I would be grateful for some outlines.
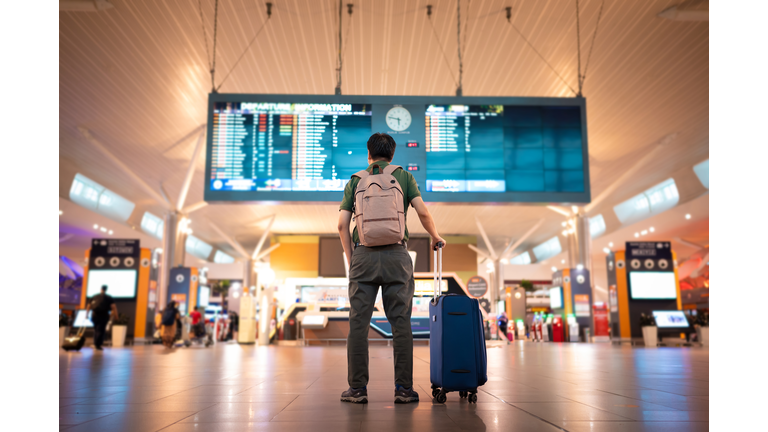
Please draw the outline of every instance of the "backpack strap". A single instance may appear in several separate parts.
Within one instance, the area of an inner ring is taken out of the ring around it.
[[[398,169],[402,169],[402,167],[397,165],[393,165],[391,164],[384,168],[383,173],[392,175],[391,174]]]
[[[367,170],[362,170],[352,175],[352,177],[357,177],[361,179],[363,179],[370,175]]]

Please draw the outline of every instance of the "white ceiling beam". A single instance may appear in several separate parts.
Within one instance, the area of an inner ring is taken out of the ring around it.
[[[600,204],[604,200],[627,181],[631,178],[648,162],[655,158],[660,151],[667,145],[676,139],[678,133],[673,133],[664,137],[649,151],[633,165],[629,169],[625,170],[621,176],[613,183],[609,187],[604,190],[588,204],[584,206],[584,213],[588,214]]]
[[[139,176],[132,171],[128,166],[110,152],[104,145],[91,135],[90,131],[85,127],[79,125],[78,129],[85,139],[89,141],[93,145],[112,162],[116,165],[139,186],[156,201],[166,207],[172,210],[172,206],[168,206],[165,199],[153,188],[148,184]]]
[[[468,247],[472,250],[476,252],[476,253],[484,258],[492,260],[490,256],[485,252],[478,249],[478,248],[471,244],[468,244]]]
[[[264,257],[268,255],[273,251],[278,248],[281,244],[282,243],[276,243],[265,250],[263,251],[258,255],[253,258],[255,260],[259,260]]]
[[[557,206],[547,206],[547,208],[566,217],[570,217],[571,215],[568,211]]]
[[[258,256],[271,230],[271,228],[275,219],[276,215],[272,215],[272,216],[268,223],[266,228],[252,254],[253,259],[257,259],[256,257]]]
[[[159,188],[161,195],[169,207],[173,207],[173,205],[170,200],[168,196],[168,194],[164,187],[162,183],[160,183]]]
[[[226,242],[232,246],[245,260],[251,259],[251,255],[244,249],[242,245],[234,239],[221,230],[219,227],[209,220],[208,223],[219,235],[223,237]]]
[[[502,259],[506,257],[507,253],[514,251],[518,247],[544,223],[544,219],[540,219],[537,223],[524,233],[522,237],[513,244],[508,247],[500,257]]]
[[[182,212],[183,213],[187,215],[195,211],[205,207],[209,204],[205,201],[201,201],[194,204],[188,206],[183,209]]]
[[[487,248],[489,251],[490,257],[493,261],[497,261],[497,256],[489,239],[483,227],[478,218],[475,218],[476,223],[479,230]]]
[[[205,128],[200,133],[187,170],[186,174],[180,193],[176,208],[180,213],[183,209],[184,205],[194,173],[196,161],[201,152],[205,134]]]

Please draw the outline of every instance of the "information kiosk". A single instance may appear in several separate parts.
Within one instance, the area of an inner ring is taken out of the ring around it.
[[[610,315],[611,319],[611,341],[629,341],[643,337],[639,319],[641,314],[651,315],[655,311],[677,311],[682,309],[679,283],[675,261],[675,255],[671,248],[671,242],[626,242],[626,250],[613,252],[606,257],[608,273]]]

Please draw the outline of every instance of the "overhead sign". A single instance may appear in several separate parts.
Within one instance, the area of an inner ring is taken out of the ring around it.
[[[398,143],[393,162],[413,175],[426,202],[557,202],[586,203],[590,201],[589,166],[586,126],[586,101],[582,98],[541,98],[410,96],[366,96],[227,94],[209,94],[205,184],[204,197],[206,201],[235,201],[339,202],[351,175],[368,166],[365,143],[373,132],[386,132]]]
[[[488,283],[483,277],[479,276],[473,276],[468,280],[467,287],[468,292],[470,296],[477,298],[483,297],[487,293],[488,287]]]

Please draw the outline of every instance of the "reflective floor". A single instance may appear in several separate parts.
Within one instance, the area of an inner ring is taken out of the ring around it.
[[[429,376],[429,347],[415,347],[414,376],[421,403],[406,405],[393,404],[394,379],[391,347],[371,347],[371,380],[368,386],[369,404],[353,405],[339,402],[339,394],[346,389],[346,347],[261,347],[220,344],[211,348],[195,347],[168,352],[160,346],[140,346],[95,352],[89,347],[78,353],[60,352],[60,430],[75,431],[266,431],[447,431],[451,430],[490,431],[708,431],[709,381],[709,351],[701,348],[636,348],[594,344],[516,343],[512,345],[488,346],[489,381],[480,391],[475,405],[450,392],[446,405],[432,403]]]

